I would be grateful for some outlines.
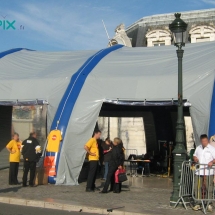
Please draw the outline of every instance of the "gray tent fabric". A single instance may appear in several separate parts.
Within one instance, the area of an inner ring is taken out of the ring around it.
[[[48,110],[48,127],[49,129],[58,105],[67,87],[71,77],[82,65],[88,58],[97,51],[78,51],[56,52],[45,52],[22,50],[17,52],[7,55],[0,60],[0,101],[17,102],[15,101],[24,102],[30,100],[42,100],[47,101],[49,105]]]
[[[67,184],[71,185],[78,184],[77,180],[85,154],[83,146],[92,133],[102,104],[106,99],[117,100],[144,101],[145,99],[150,101],[170,100],[172,99],[177,100],[177,58],[174,46],[169,47],[149,48],[123,48],[113,52],[103,59],[89,75],[81,91],[72,113],[65,137],[60,159],[57,179],[56,184]],[[213,88],[215,71],[214,50],[215,43],[193,44],[186,46],[184,58],[184,98],[188,100],[192,105],[190,109],[194,127],[196,139],[198,144],[199,135],[203,133],[207,133],[209,121],[211,100]],[[71,155],[77,154],[77,157]]]
[[[164,47],[142,48],[132,48],[124,47],[112,52],[102,59],[89,74],[80,92],[77,100],[74,106],[65,135],[62,147],[56,180],[56,184],[74,185],[78,185],[78,178],[86,153],[83,147],[92,134],[103,102],[107,100],[152,101],[166,101],[177,100],[177,64],[176,47],[172,46],[162,46]],[[59,103],[67,87],[72,76],[84,63],[89,57],[96,53],[96,51],[43,52],[22,50],[6,56],[0,59],[0,101],[6,101],[43,100],[49,102],[48,113],[48,129],[51,124]],[[215,42],[191,44],[186,44],[183,63],[184,96],[191,104],[190,110],[197,144],[199,144],[198,139],[202,133],[207,133],[209,124],[212,94],[214,85],[215,71]]]

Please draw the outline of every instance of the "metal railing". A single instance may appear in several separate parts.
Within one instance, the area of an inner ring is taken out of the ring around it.
[[[193,202],[194,201],[195,205],[200,205],[205,215],[208,209],[210,204],[215,200],[214,195],[215,197],[215,188],[214,184],[215,180],[215,165],[209,167],[208,164],[199,164],[189,161],[184,161],[182,164],[181,172],[180,185],[179,194],[179,198],[174,207],[176,207],[181,201],[186,210],[187,208],[186,203],[186,198],[192,197]]]
[[[175,208],[179,203],[181,201],[185,208],[186,210],[187,208],[185,201],[185,197],[190,197],[192,196],[192,192],[193,176],[193,162],[188,161],[184,161],[182,164],[181,172],[180,185],[179,194],[179,198],[174,207]]]
[[[125,160],[127,160],[128,159],[130,155],[136,155],[137,157],[137,149],[125,149]]]
[[[124,165],[127,171],[129,170],[129,171],[128,175],[129,173],[132,177],[133,175],[136,176],[137,174],[137,167],[135,167],[132,165],[131,165],[130,161],[128,161],[130,155],[134,155],[137,156],[137,149],[125,149],[125,160]],[[134,157],[133,159],[135,159]]]
[[[192,196],[193,200],[198,204],[198,203],[201,204],[203,211],[206,215],[206,212],[210,204],[215,200],[214,197],[214,193],[215,189],[214,185],[215,175],[215,165],[214,165],[211,167],[208,166],[208,164],[195,164],[194,168],[193,169],[193,177]]]

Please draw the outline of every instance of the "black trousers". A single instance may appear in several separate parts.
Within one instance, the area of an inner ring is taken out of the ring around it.
[[[122,183],[115,183],[114,186],[113,192],[114,190],[116,193],[120,193],[121,191],[121,189]]]
[[[18,180],[17,178],[18,176],[19,162],[10,162],[9,175],[9,184],[11,185],[18,184]]]
[[[109,166],[107,177],[105,183],[103,190],[105,192],[109,191],[108,190],[109,185],[111,185],[110,190],[114,190],[116,188],[114,187],[115,181],[115,173],[118,168],[119,167],[113,166]]]
[[[93,189],[95,188],[95,184],[97,173],[98,165],[98,161],[89,161],[89,169],[87,181],[87,187],[85,188],[89,189]]]
[[[98,171],[99,175],[103,178],[104,174],[104,169],[103,160],[99,160]]]
[[[29,185],[32,186],[34,185],[34,181],[36,169],[36,162],[32,161],[24,161],[24,166],[23,181],[23,185],[26,186],[27,184],[27,178],[29,170],[30,170],[30,176]]]

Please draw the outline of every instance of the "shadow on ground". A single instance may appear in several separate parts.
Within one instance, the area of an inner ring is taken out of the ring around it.
[[[15,187],[11,187],[3,189],[0,189],[0,194],[3,193],[7,193],[14,192],[15,193],[19,191],[22,187],[23,186],[19,186]]]

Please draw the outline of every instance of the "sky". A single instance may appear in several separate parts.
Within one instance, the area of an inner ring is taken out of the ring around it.
[[[60,0],[56,1],[52,0],[0,0],[0,52],[13,48],[26,48],[35,50],[50,51],[75,50],[94,50],[101,49],[107,46],[108,40],[102,22],[103,19],[110,36],[113,37],[115,27],[121,23],[123,23],[128,26],[143,17],[157,14],[181,12],[185,11],[215,8],[215,0]]]

